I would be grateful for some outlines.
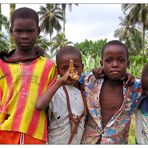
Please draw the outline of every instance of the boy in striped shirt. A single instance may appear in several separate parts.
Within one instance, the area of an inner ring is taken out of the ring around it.
[[[47,139],[47,120],[46,115],[44,110],[40,111],[36,110],[35,105],[36,99],[55,81],[57,76],[55,64],[50,60],[44,57],[43,58],[43,53],[40,49],[35,49],[35,44],[38,36],[40,32],[38,14],[33,10],[29,8],[23,7],[15,10],[11,17],[11,24],[10,31],[15,40],[16,48],[9,53],[1,55],[0,62],[0,144],[42,144],[46,143]]]

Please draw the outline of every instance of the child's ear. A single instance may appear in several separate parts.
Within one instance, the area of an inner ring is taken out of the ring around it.
[[[101,59],[100,61],[100,65],[103,66],[103,63]]]
[[[82,68],[84,71],[84,64],[82,62]]]
[[[10,30],[11,35],[12,33],[12,26],[11,26],[9,32]]]
[[[130,65],[130,61],[128,61],[127,66],[129,69]]]
[[[38,36],[40,33],[40,27],[38,27]]]
[[[58,73],[59,75],[59,70],[57,64],[56,67]]]

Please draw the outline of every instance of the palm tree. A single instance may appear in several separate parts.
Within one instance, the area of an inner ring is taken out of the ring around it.
[[[57,49],[60,48],[64,47],[68,45],[73,44],[71,41],[67,41],[69,40],[65,38],[65,34],[63,33],[59,33],[61,34],[57,34],[54,38],[53,36],[51,43],[52,48],[50,50],[51,55],[54,56]]]
[[[10,50],[14,48],[15,48],[14,38],[13,37],[11,33],[10,33],[9,37],[10,43],[9,48]],[[15,10],[16,4],[13,4],[13,3],[9,5],[10,7],[10,19],[12,14]],[[10,20],[10,22],[11,22],[11,21]]]
[[[40,18],[41,25],[39,26],[41,26],[41,30],[48,34],[49,32],[50,38],[51,41],[51,37],[54,31],[55,30],[59,32],[61,29],[62,28],[60,24],[60,20],[63,21],[63,15],[61,9],[54,4],[46,4],[46,7],[41,6],[40,9],[40,11],[38,12],[41,17]]]
[[[119,25],[122,27],[117,29],[116,28],[114,35],[114,36],[119,38],[119,40],[124,41],[128,48],[129,48],[129,52],[133,54],[141,53],[140,52],[142,47],[142,33],[138,30],[132,25],[129,24],[129,20],[128,22],[127,20],[122,18],[123,17],[119,17],[119,18],[121,21]],[[138,39],[138,43],[137,41]]]
[[[1,3],[0,6],[0,32],[2,28],[2,21],[1,14],[2,16],[1,11]]]
[[[7,17],[4,16],[1,12],[1,3],[0,5],[0,33],[2,30],[2,25],[7,31],[9,27],[9,23]]]
[[[65,35],[65,31],[66,19],[66,6],[68,5],[69,7],[70,12],[72,9],[72,4],[70,3],[71,4],[58,4],[56,5],[61,5],[62,9],[63,17],[63,32]],[[78,4],[74,4],[77,5],[78,7]]]
[[[130,24],[137,25],[137,24],[142,26],[142,30],[143,34],[142,36],[143,42],[143,53],[144,55],[145,39],[145,32],[147,28],[148,30],[148,4],[122,4],[122,8],[125,14],[126,14],[127,11],[129,13],[126,15],[126,19],[128,20]]]
[[[0,31],[0,52],[3,51],[8,51],[9,46],[7,37],[2,33]]]
[[[5,31],[6,32],[7,32],[8,29],[9,31],[9,23],[7,17],[4,16],[1,12],[1,3],[0,5],[0,52],[3,51],[7,51],[8,49],[8,42],[6,34],[7,33],[5,33],[2,31],[2,27],[4,27]]]
[[[42,48],[45,50],[43,51],[48,51],[48,49],[51,45],[51,43],[44,37],[40,35],[37,40],[36,44],[35,45],[36,48]]]

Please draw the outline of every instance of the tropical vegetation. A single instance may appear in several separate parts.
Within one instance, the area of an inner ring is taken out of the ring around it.
[[[72,42],[67,39],[65,34],[66,14],[67,6],[72,12],[72,4],[51,4],[47,4],[41,5],[38,12],[40,20],[41,33],[37,41],[36,48],[40,47],[45,48],[49,58],[54,58],[57,50],[58,49],[67,45],[73,45],[80,49],[83,58],[83,62],[85,65],[85,72],[90,71],[94,67],[99,67],[100,57],[101,50],[107,41],[107,39],[99,39],[95,41],[85,39],[85,41],[77,43]],[[143,66],[146,63],[148,63],[148,8],[148,4],[146,3],[144,4],[122,4],[121,10],[123,11],[124,16],[119,18],[120,20],[119,28],[115,29],[114,36],[116,37],[124,43],[126,44],[129,50],[130,58],[130,65],[128,71],[132,73],[136,77],[140,77]],[[5,50],[11,49],[15,47],[13,39],[8,30],[10,22],[1,12],[1,3],[0,5],[0,51]],[[134,143],[133,137],[134,132],[134,128],[132,123],[130,140],[129,143]],[[15,9],[16,4],[10,4],[10,16]],[[5,32],[1,31],[4,27]],[[79,8],[79,4],[74,4],[77,5]],[[10,44],[7,42],[10,41]]]

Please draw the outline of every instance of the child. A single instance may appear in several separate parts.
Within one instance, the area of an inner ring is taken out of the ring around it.
[[[86,128],[83,136],[82,143],[85,144],[94,144],[98,143],[103,144],[127,144],[127,141],[131,116],[131,115],[138,105],[140,100],[138,99],[141,94],[141,90],[140,83],[136,80],[131,87],[126,87],[121,79],[125,75],[128,64],[129,63],[128,58],[128,49],[124,44],[119,41],[114,40],[107,43],[102,50],[102,59],[101,63],[105,76],[104,78],[96,79],[94,75],[91,76],[85,79],[85,87],[87,104],[89,115],[86,124]]]
[[[50,60],[42,56],[43,54],[41,50],[35,49],[35,44],[38,36],[40,32],[38,14],[33,10],[29,8],[23,7],[15,10],[11,17],[11,24],[10,31],[14,38],[16,45],[16,49],[12,51],[8,54],[1,55],[0,64],[0,144],[42,144],[46,143],[47,139],[47,120],[46,116],[45,111],[39,111],[35,109],[35,105],[37,97],[43,93],[47,88],[50,85],[55,81],[57,76],[55,64]]]
[[[49,131],[48,138],[49,136],[48,143],[51,144],[80,144],[84,129],[84,124],[86,109],[86,103],[85,101],[83,89],[81,85],[78,80],[74,80],[70,78],[71,74],[71,70],[69,66],[70,60],[73,60],[74,64],[75,71],[79,77],[83,71],[83,69],[82,58],[79,50],[71,46],[67,46],[67,47],[62,48],[57,52],[56,57],[56,61],[58,72],[60,76],[60,77],[42,96],[38,97],[36,105],[37,109],[42,109],[46,108],[49,103]]]
[[[138,144],[148,144],[148,65],[147,63],[144,67],[142,74],[142,89],[143,93],[141,97],[142,99],[142,100],[136,112],[136,130],[135,128],[136,142]]]

